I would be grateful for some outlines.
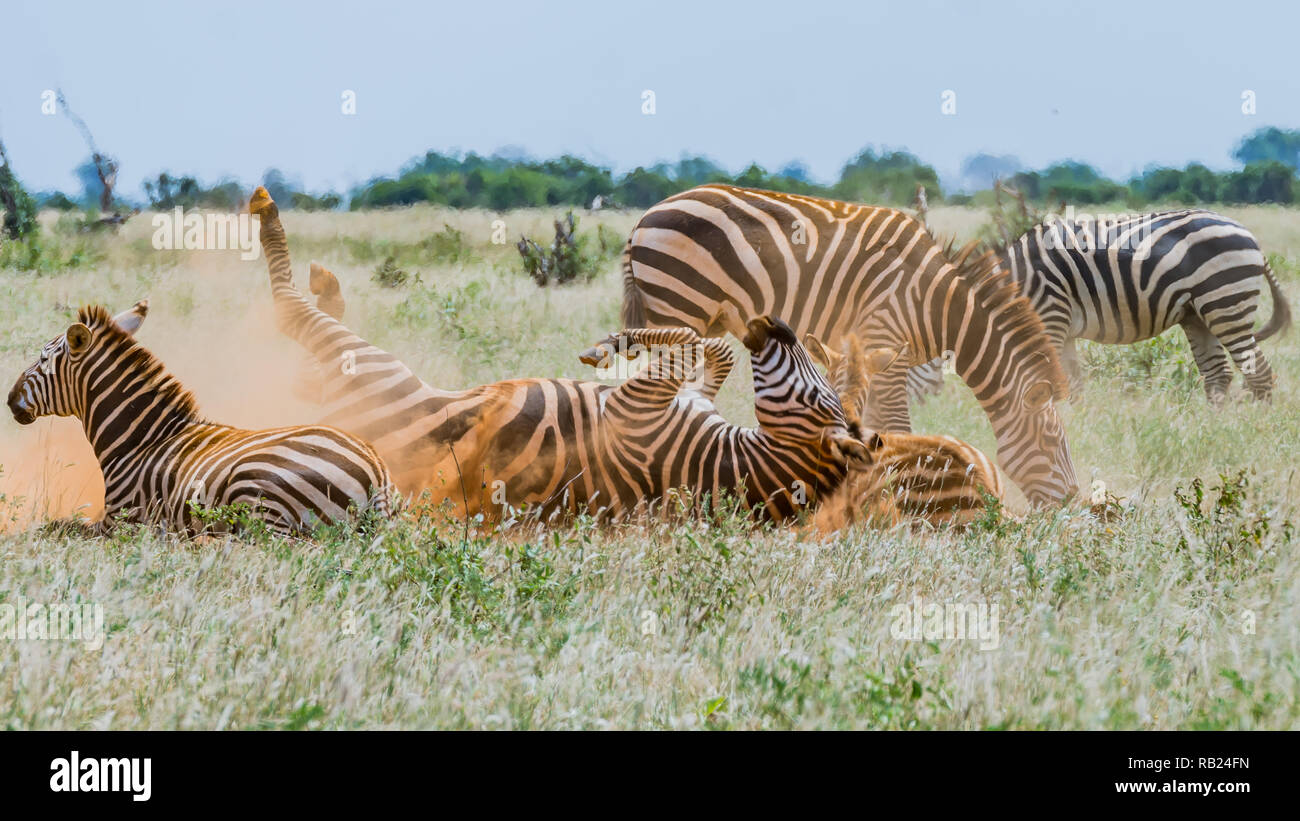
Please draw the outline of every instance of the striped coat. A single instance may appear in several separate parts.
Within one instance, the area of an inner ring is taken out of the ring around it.
[[[1020,285],[1042,319],[1046,331],[1075,381],[1080,377],[1074,343],[1076,338],[1111,344],[1129,344],[1157,336],[1178,324],[1184,329],[1203,379],[1206,395],[1214,404],[1222,400],[1232,377],[1232,365],[1242,372],[1246,387],[1255,398],[1268,398],[1276,378],[1258,343],[1290,326],[1290,307],[1254,236],[1236,221],[1209,211],[1195,209],[1097,219],[1051,219],[1031,229],[998,254],[1000,264]],[[1274,306],[1271,319],[1257,332],[1254,328],[1261,286],[1269,288]]]
[[[117,516],[194,533],[204,525],[196,509],[241,505],[279,533],[309,533],[317,524],[340,522],[353,512],[372,511],[382,517],[390,515],[397,503],[387,469],[374,450],[357,438],[323,425],[247,431],[202,419],[192,396],[133,335],[145,315],[144,303],[115,318],[99,305],[81,309],[78,321],[45,346],[38,361],[20,376],[7,397],[13,417],[23,425],[45,415],[75,416],[80,419],[102,469],[105,483],[105,517],[98,529],[106,530]]]
[[[620,509],[633,509],[645,500],[662,500],[676,488],[688,488],[699,501],[715,502],[724,498],[739,499],[746,510],[760,509],[768,519],[783,521],[808,510],[842,483],[848,458],[867,458],[866,448],[848,424],[836,392],[814,366],[788,325],[778,319],[762,317],[736,329],[752,358],[757,428],[745,428],[728,423],[710,402],[730,368],[730,349],[713,339],[707,347],[692,329],[626,329],[603,340],[580,357],[587,364],[607,366],[616,350],[649,350],[650,364],[607,396],[599,436],[601,460]],[[703,384],[698,394],[681,390],[693,378]],[[697,375],[701,357],[706,361],[702,375]]]
[[[926,522],[933,526],[951,525],[964,526],[985,513],[989,504],[1004,502],[1004,490],[995,465],[981,450],[953,437],[882,432],[864,437],[870,453],[869,459],[851,461],[844,484],[818,508],[814,523],[819,532],[829,532],[860,522],[889,527],[904,521]],[[867,353],[855,336],[849,334],[840,351],[831,350],[812,337],[807,340],[813,359],[827,368],[829,378],[838,391],[851,426],[858,422],[868,400],[870,378],[892,364],[899,352],[884,347]]]
[[[705,336],[722,334],[720,318],[729,305],[746,320],[768,314],[782,316],[797,333],[811,333],[835,346],[852,331],[868,346],[908,347],[903,359],[872,381],[872,399],[864,425],[873,430],[908,432],[911,428],[905,387],[907,368],[954,350],[954,368],[973,391],[994,427],[1000,464],[1034,505],[1056,503],[1076,493],[1077,486],[1067,440],[1053,402],[1066,397],[1067,387],[1057,354],[1037,316],[1011,280],[987,261],[978,277],[962,277],[920,223],[899,211],[721,185],[705,185],[670,198],[650,209],[634,229],[625,254],[623,324],[629,327],[688,327]]]
[[[266,254],[279,328],[315,356],[320,368],[325,421],[368,439],[390,464],[401,490],[413,495],[427,492],[433,505],[448,507],[456,516],[482,516],[486,521],[509,522],[526,514],[548,520],[557,514],[586,513],[612,519],[656,507],[660,501],[682,489],[699,498],[738,488],[737,479],[752,470],[775,478],[787,500],[766,498],[778,489],[765,485],[745,496],[765,516],[779,518],[840,480],[845,458],[840,452],[836,470],[819,454],[793,469],[784,463],[763,467],[761,459],[786,453],[766,436],[723,432],[726,423],[708,401],[692,402],[664,380],[650,384],[635,378],[616,388],[599,382],[557,379],[516,379],[456,392],[429,387],[395,357],[366,341],[325,311],[311,305],[294,286],[286,238],[274,201],[259,187],[249,209],[261,217],[261,241]],[[637,438],[652,427],[651,419],[664,430],[707,431],[717,447],[702,452],[667,438],[650,450]],[[794,413],[805,403],[823,415],[839,405],[832,389],[812,397],[770,393],[779,413]],[[844,437],[843,420],[832,412],[810,443],[798,442],[801,449],[855,446]],[[313,279],[322,292],[341,301],[336,281],[324,269],[313,265]],[[716,371],[713,391],[730,368],[729,360]],[[756,393],[761,407],[769,394]]]

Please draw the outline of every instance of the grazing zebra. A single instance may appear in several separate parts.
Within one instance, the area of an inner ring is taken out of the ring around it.
[[[101,305],[81,308],[77,322],[44,346],[39,359],[20,376],[7,397],[14,419],[24,426],[45,415],[79,417],[102,469],[105,485],[105,517],[95,528],[105,533],[116,518],[155,523],[193,533],[203,526],[193,508],[248,504],[251,513],[279,533],[308,533],[316,524],[342,521],[350,512],[371,510],[386,518],[396,505],[387,468],[372,449],[357,438],[325,426],[305,426],[247,431],[203,420],[192,395],[165,368],[158,359],[132,338],[148,310],[144,302],[114,318]]]
[[[813,524],[822,534],[859,522],[888,527],[905,520],[925,521],[935,526],[950,524],[962,527],[984,514],[990,501],[1002,502],[1004,495],[1003,485],[993,462],[978,449],[953,437],[880,432],[867,440],[871,458],[865,461],[850,461],[845,483],[818,507]],[[893,363],[901,352],[882,347],[867,353],[855,335],[849,334],[844,340],[842,353],[831,350],[809,335],[805,340],[813,360],[824,366],[841,399],[851,429],[856,425],[867,405],[870,379]]]
[[[955,370],[969,385],[994,426],[1001,465],[1035,506],[1062,501],[1078,490],[1067,441],[1053,402],[1066,396],[1067,386],[1056,352],[1043,331],[1042,323],[1012,281],[986,259],[979,276],[961,276],[919,221],[899,211],[723,185],[707,185],[674,196],[651,208],[634,229],[625,251],[623,325],[630,327],[688,327],[705,336],[720,335],[723,306],[734,305],[745,320],[770,313],[785,318],[798,333],[811,333],[835,346],[852,331],[868,346],[907,347],[906,355],[872,382],[872,400],[863,425],[873,430],[910,432],[906,390],[907,366],[926,362],[952,349]]]
[[[1254,236],[1236,221],[1206,210],[1184,210],[1104,219],[1049,219],[1029,230],[1007,248],[997,248],[1000,267],[1010,272],[1038,313],[1075,386],[1082,380],[1074,340],[1080,338],[1111,344],[1130,344],[1158,336],[1177,324],[1183,327],[1202,377],[1207,398],[1216,405],[1223,401],[1232,378],[1230,359],[1243,374],[1245,385],[1255,399],[1268,399],[1276,377],[1257,343],[1287,328],[1291,323],[1290,307]],[[1253,327],[1262,284],[1266,283],[1274,303],[1272,318],[1256,333]],[[916,383],[934,378],[939,363],[932,362],[914,369]]]
[[[286,239],[276,206],[263,187],[250,200],[250,211],[261,218],[260,236],[268,266],[280,329],[314,355],[321,367],[326,422],[368,439],[388,462],[401,491],[414,496],[428,490],[434,504],[449,505],[456,514],[497,522],[513,520],[521,510],[548,519],[559,512],[583,512],[608,518],[644,508],[674,488],[666,482],[679,479],[691,493],[708,494],[728,483],[727,464],[691,471],[686,461],[646,479],[619,458],[607,462],[609,402],[622,389],[614,408],[629,407],[647,391],[642,380],[625,389],[593,381],[554,379],[513,379],[463,391],[439,391],[420,380],[398,359],[364,340],[327,313],[311,305],[294,286]],[[704,346],[715,358],[699,389],[704,396],[713,395],[731,367],[731,351],[718,339]],[[664,421],[667,426],[697,425],[695,405],[713,407],[707,400],[695,404],[684,397],[671,403],[682,415]],[[808,499],[837,480],[817,461],[817,469],[806,477]],[[854,443],[842,440],[842,417],[818,432],[819,441],[850,450]],[[337,282],[327,270],[313,265],[313,279],[324,293],[337,289]],[[789,504],[778,499],[765,502],[768,515],[784,515]],[[779,412],[795,414],[801,397],[787,398]],[[692,451],[683,448],[663,453],[664,458],[682,460]],[[782,480],[790,471],[780,464],[767,470]],[[701,430],[713,431],[724,419],[715,415]],[[723,450],[711,457],[732,458],[732,451]],[[827,401],[815,392],[806,401]],[[794,499],[802,490],[786,485]],[[663,384],[649,392],[664,394]]]
[[[775,521],[790,519],[831,492],[842,482],[849,458],[870,459],[866,447],[849,427],[836,392],[815,367],[789,327],[779,319],[760,317],[743,326],[731,325],[751,354],[757,427],[748,429],[728,423],[710,402],[730,368],[730,348],[717,339],[707,346],[692,329],[627,329],[609,336],[579,356],[585,364],[609,368],[617,351],[649,351],[649,364],[606,397],[599,435],[602,466],[619,511],[631,511],[666,498],[677,488],[688,488],[700,502],[738,497],[745,507]],[[683,386],[694,376],[700,352],[706,358],[705,383],[697,397],[682,393]]]

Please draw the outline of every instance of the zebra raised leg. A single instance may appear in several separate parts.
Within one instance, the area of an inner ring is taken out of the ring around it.
[[[611,335],[582,353],[579,358],[584,364],[599,368],[611,367],[616,355],[631,360],[637,359],[648,348],[654,353],[654,346],[682,344],[693,350],[688,354],[683,352],[681,365],[692,369],[680,387],[695,387],[702,397],[713,402],[735,365],[735,356],[729,343],[722,337],[700,338],[693,330],[684,329],[662,329],[671,333],[662,334],[658,331],[646,331],[642,329],[631,329]]]
[[[341,293],[339,282],[333,273],[316,262],[312,262],[310,266],[309,286],[312,293],[318,297],[316,305],[319,310],[342,322],[345,310],[345,301]]]
[[[607,365],[619,353],[649,356],[647,366],[613,390],[604,403],[600,426],[601,466],[614,493],[618,512],[656,505],[685,488],[700,502],[713,505],[723,494],[736,494],[748,509],[779,521],[793,517],[834,490],[842,480],[849,458],[870,459],[869,449],[850,429],[835,391],[815,367],[787,324],[767,316],[750,321],[742,338],[753,363],[756,429],[730,425],[709,403],[681,401],[681,391],[703,363],[705,374],[720,374],[725,357],[710,364],[703,340],[690,328],[628,329],[611,335],[581,355],[587,364]],[[724,350],[715,343],[707,348],[718,355]]]

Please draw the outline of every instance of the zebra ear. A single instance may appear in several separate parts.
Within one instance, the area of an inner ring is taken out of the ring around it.
[[[113,319],[114,323],[124,332],[129,335],[134,336],[142,324],[148,312],[148,300],[146,299],[138,302],[130,309],[117,315]]]
[[[74,355],[78,355],[84,352],[89,346],[91,339],[91,330],[85,325],[79,322],[70,326],[66,333],[66,337],[70,353]]]
[[[874,375],[887,370],[902,356],[907,346],[903,345],[899,348],[881,347],[875,348],[867,354],[865,367],[868,375]]]
[[[813,334],[809,333],[804,336],[804,345],[814,363],[820,365],[829,371],[841,355],[830,350]]]
[[[1048,381],[1039,381],[1030,386],[1022,396],[1022,403],[1026,409],[1033,411],[1041,410],[1052,401],[1054,395],[1053,384]]]

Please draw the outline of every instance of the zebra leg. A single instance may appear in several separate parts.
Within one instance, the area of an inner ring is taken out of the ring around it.
[[[1072,400],[1076,399],[1078,393],[1083,389],[1083,375],[1074,338],[1070,337],[1063,340],[1060,346],[1060,359],[1067,376]]]
[[[716,400],[716,396],[735,365],[735,356],[730,345],[724,338],[716,337],[702,340],[704,360],[704,372],[700,380],[700,394],[711,402]]]
[[[1242,372],[1244,385],[1250,392],[1254,400],[1269,401],[1276,379],[1276,375],[1252,334],[1244,344],[1229,346],[1229,351],[1238,369]]]
[[[1256,310],[1256,294],[1252,293],[1230,305],[1223,305],[1212,299],[1218,291],[1193,298],[1193,305],[1207,332],[1214,336],[1242,373],[1245,386],[1256,400],[1265,400],[1270,397],[1275,378],[1273,371],[1257,342],[1254,329],[1254,321]],[[1230,380],[1231,376],[1229,372],[1224,378]]]
[[[1213,405],[1220,405],[1226,396],[1232,375],[1226,351],[1218,339],[1199,317],[1192,316],[1184,320],[1181,325],[1187,337],[1195,360],[1204,382],[1204,388],[1208,401]]]
[[[914,402],[920,402],[930,395],[940,393],[944,383],[944,375],[943,371],[944,357],[938,357],[926,363],[912,367],[908,371],[906,388],[910,400]]]
[[[701,338],[693,329],[682,328],[628,329],[613,333],[586,350],[579,357],[583,363],[596,367],[609,367],[616,355],[621,355],[630,360],[639,358],[644,353],[650,353],[650,366],[640,374],[657,381],[672,378],[675,374],[683,382],[700,362],[701,356]],[[687,368],[686,375],[682,375],[682,367]]]
[[[862,416],[862,425],[866,430],[911,433],[911,424],[906,385],[909,368],[904,357],[899,357],[889,368],[872,377],[868,393],[868,404]]]

